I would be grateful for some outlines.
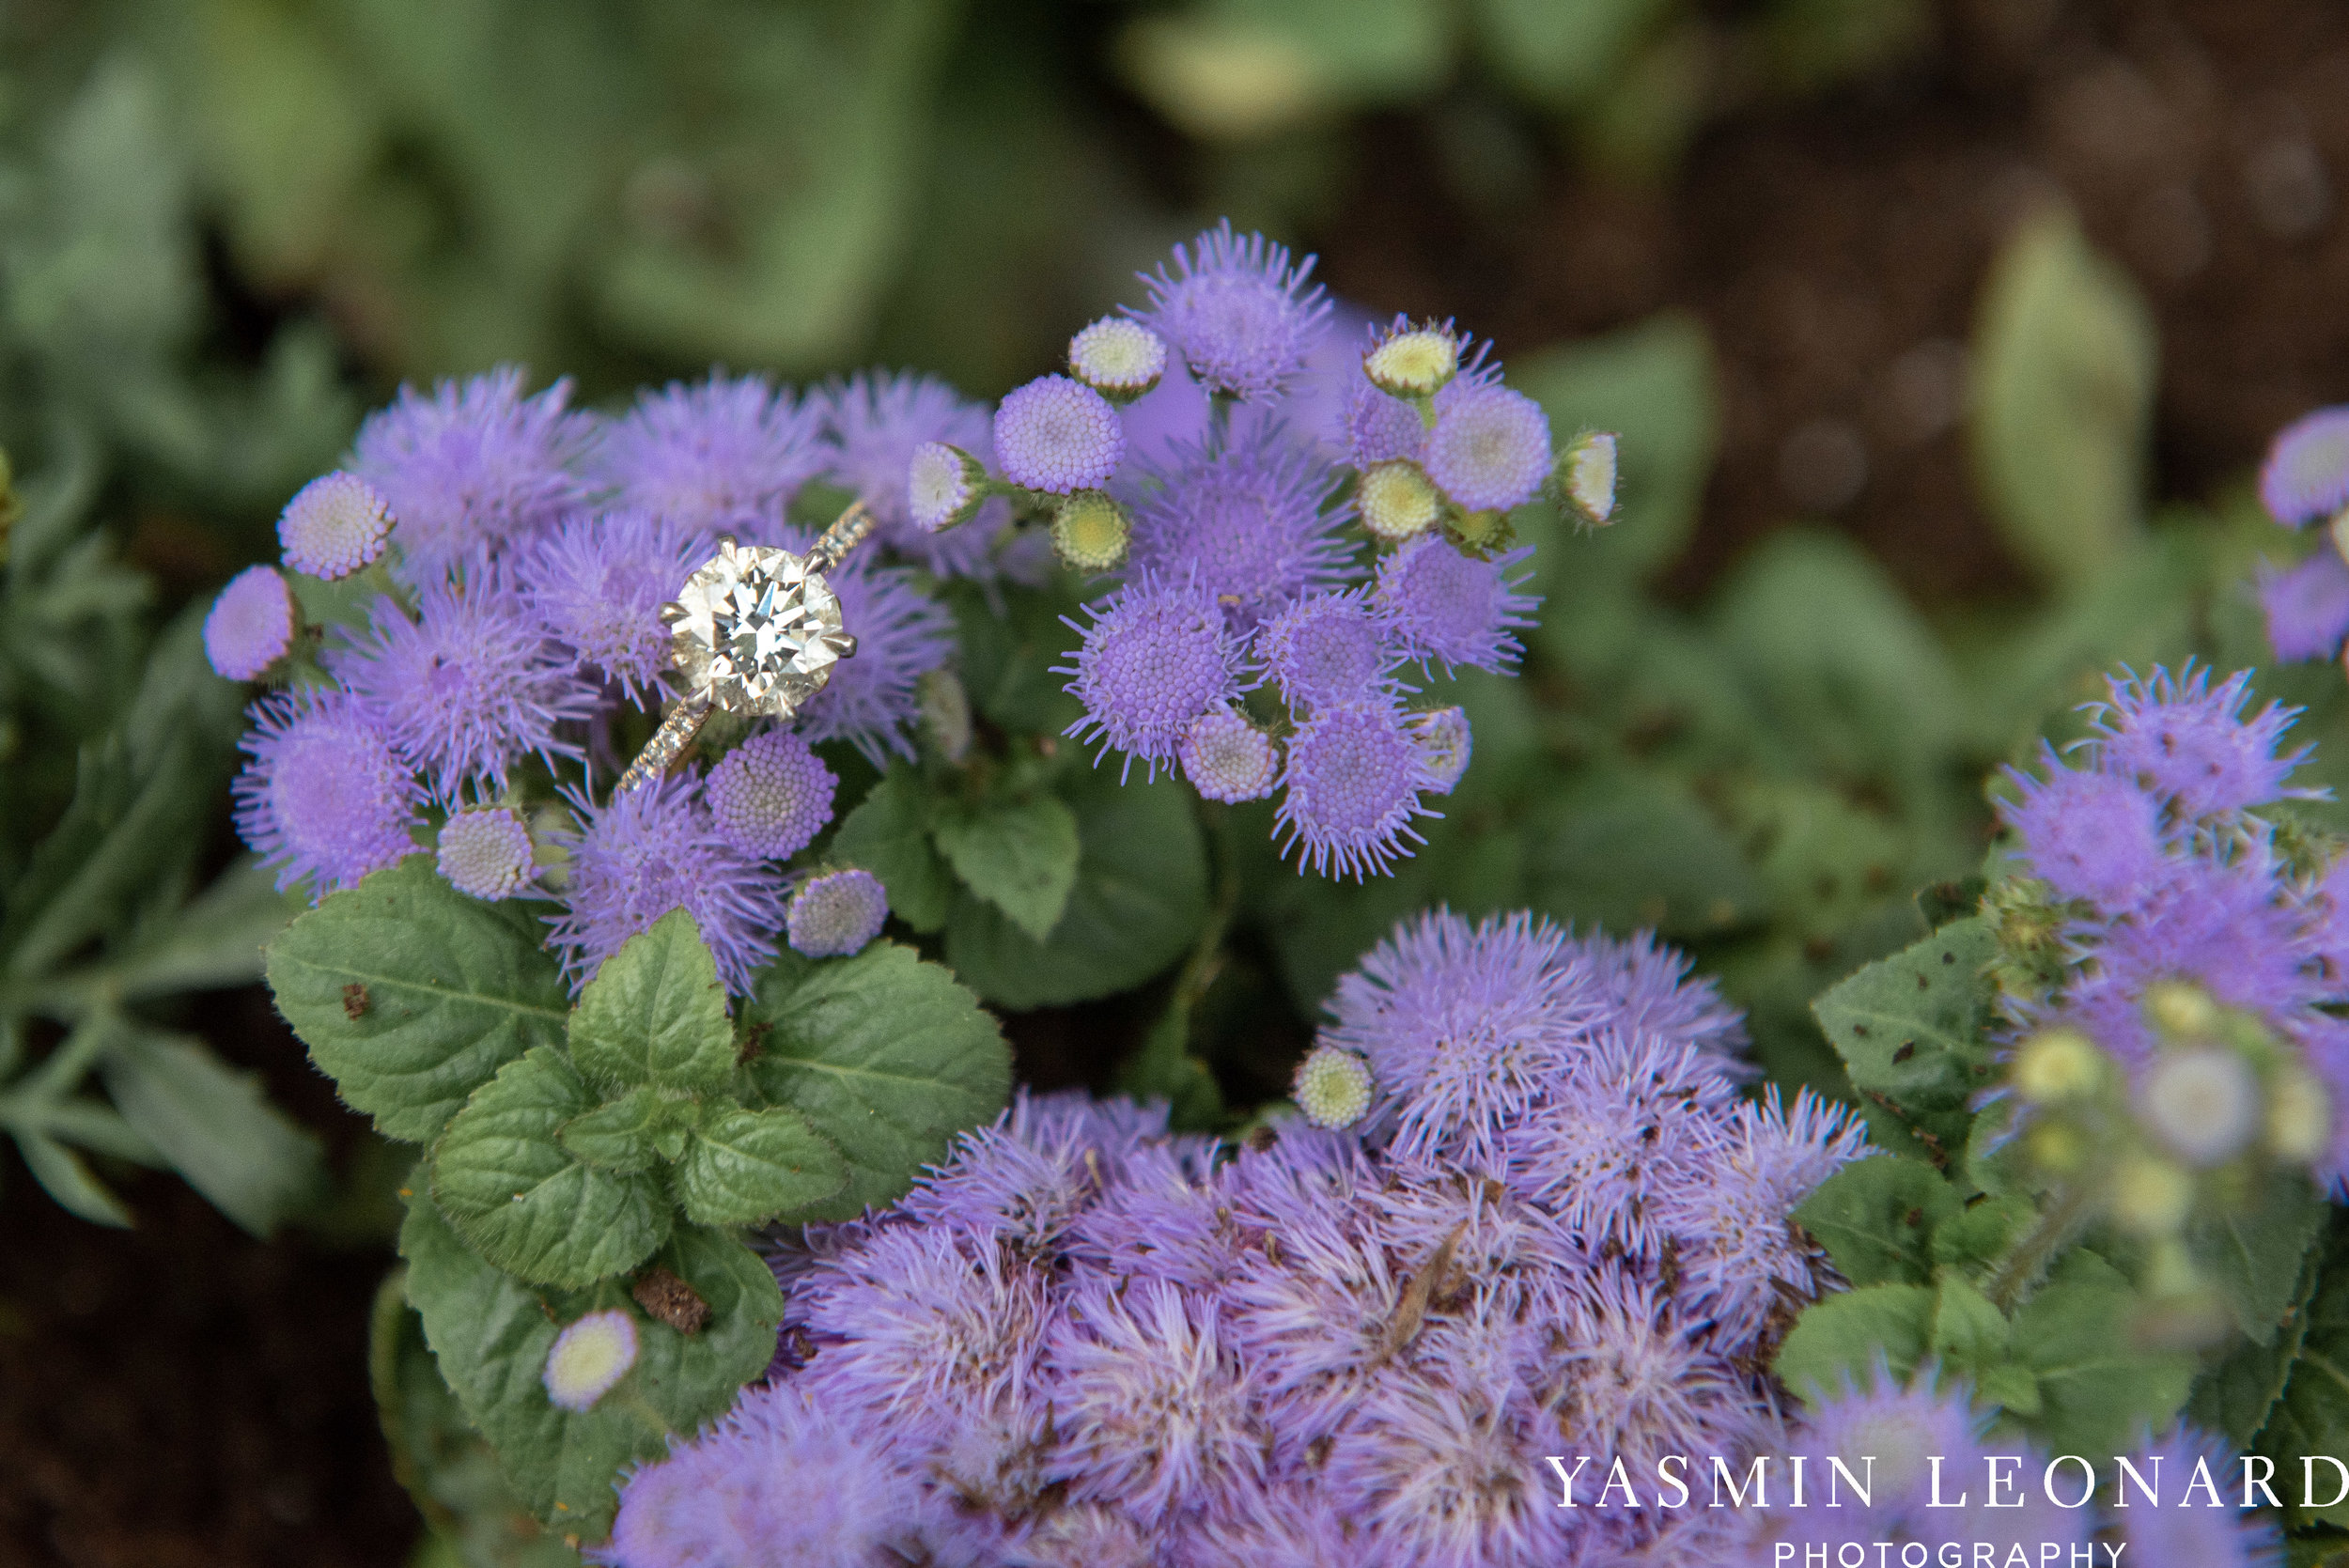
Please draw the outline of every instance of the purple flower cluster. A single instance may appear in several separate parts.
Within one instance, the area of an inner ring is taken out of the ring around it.
[[[509,368],[422,393],[410,389],[362,425],[348,469],[311,482],[288,505],[280,529],[285,572],[258,566],[233,581],[206,623],[207,652],[223,675],[307,682],[257,702],[238,795],[240,830],[281,878],[323,896],[420,846],[413,830],[440,827],[437,862],[453,885],[477,897],[554,897],[552,940],[579,982],[628,937],[679,905],[692,911],[738,988],[783,934],[789,874],[771,864],[804,850],[832,820],[833,776],[809,744],[843,740],[878,761],[911,751],[919,681],[951,658],[951,618],[912,570],[860,551],[830,574],[859,648],[801,715],[796,732],[754,735],[708,774],[690,762],[663,790],[599,806],[594,793],[625,760],[619,737],[641,737],[665,700],[672,635],[660,612],[728,532],[752,543],[808,548],[788,509],[804,486],[827,478],[861,491],[889,542],[903,543],[905,454],[926,439],[985,432],[987,413],[926,380],[863,377],[803,398],[759,377],[711,377],[647,393],[614,418],[570,409],[567,383],[526,396],[521,371]],[[349,579],[366,593],[357,625],[305,631],[288,578]],[[568,868],[538,866],[529,827],[560,799],[571,803]],[[997,571],[991,551],[966,558],[913,551],[930,571]]]
[[[2271,644],[2279,659],[2295,660],[2338,658],[2349,634],[2349,564],[2338,519],[2349,505],[2349,406],[2317,410],[2284,428],[2275,439],[2261,474],[2259,491],[2263,505],[2279,523],[2296,530],[2331,519],[2335,523],[2313,554],[2294,567],[2262,564],[2258,592],[2266,616]]]
[[[2217,681],[2189,667],[2183,674],[2111,679],[2108,701],[2092,706],[2092,730],[2065,761],[2044,750],[2039,774],[2011,773],[2016,796],[2000,809],[2017,837],[2022,867],[2044,882],[2064,909],[2064,978],[2045,997],[2014,1003],[2030,1029],[2070,1025],[2114,1056],[2142,1099],[2181,1059],[2161,1047],[2147,1003],[2176,982],[2256,1021],[2313,1074],[2322,1134],[2312,1165],[2338,1193],[2349,1180],[2349,1029],[2336,1014],[2349,1000],[2349,859],[2309,866],[2256,809],[2323,793],[2290,783],[2308,752],[2281,749],[2295,711],[2272,704],[2253,711],[2247,672]],[[2203,1141],[2180,1126],[2172,1139],[2188,1155]]]
[[[1781,1438],[1764,1369],[1788,1308],[1824,1283],[1785,1221],[1791,1206],[1860,1147],[1857,1129],[1806,1097],[1789,1112],[1738,1095],[1738,1020],[1676,955],[1646,943],[1574,937],[1527,915],[1473,924],[1444,913],[1402,927],[1339,987],[1322,1049],[1365,1060],[1373,1085],[1369,1112],[1344,1131],[1280,1121],[1232,1146],[1168,1130],[1164,1107],[1024,1094],[888,1211],[780,1239],[773,1259],[787,1302],[777,1366],[718,1427],[628,1479],[609,1559],[625,1568],[770,1562],[1458,1568],[1703,1561],[1719,1518],[1595,1506],[1561,1510],[1545,1454],[1761,1453]],[[842,1455],[857,1460],[836,1500],[808,1494]]]

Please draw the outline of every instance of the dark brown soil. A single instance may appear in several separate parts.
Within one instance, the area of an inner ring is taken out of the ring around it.
[[[2349,13],[2330,0],[2182,0],[2167,5],[1953,0],[1934,56],[1886,82],[1807,107],[1754,107],[1715,126],[1670,189],[1637,191],[1555,174],[1535,199],[1498,212],[1468,210],[1437,177],[1441,152],[1421,120],[1368,127],[1359,187],[1318,239],[1333,284],[1371,305],[1458,315],[1518,352],[1680,305],[1705,318],[1723,355],[1723,451],[1702,533],[1678,578],[1691,591],[1754,538],[1799,513],[1828,515],[1867,540],[1920,596],[1940,603],[2019,585],[1970,502],[1950,380],[1991,255],[2018,214],[2055,194],[2079,209],[2092,241],[2129,268],[2158,314],[2165,357],[2156,449],[2163,494],[2196,497],[2248,468],[2278,425],[2316,402],[2349,396],[2349,226],[2338,210],[2349,167]],[[0,1218],[0,1562],[98,1568],[390,1568],[412,1549],[415,1518],[390,1477],[365,1385],[366,1309],[389,1255],[385,1245],[337,1248],[303,1235],[254,1243],[171,1180],[141,1176],[124,1188],[143,1224],[126,1235],[65,1219],[9,1160]],[[357,1131],[256,993],[241,993],[202,1020],[223,1051],[265,1072],[274,1095],[346,1148]],[[1060,1029],[1023,1028],[1022,1064],[1045,1079],[1078,1078]]]

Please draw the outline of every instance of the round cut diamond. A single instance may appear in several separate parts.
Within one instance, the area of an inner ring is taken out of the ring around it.
[[[824,687],[837,660],[854,652],[855,641],[844,631],[840,604],[819,572],[813,571],[804,558],[780,549],[739,546],[722,540],[719,553],[692,576],[665,614],[673,629],[673,659],[690,691],[719,707],[744,715],[786,716]]]

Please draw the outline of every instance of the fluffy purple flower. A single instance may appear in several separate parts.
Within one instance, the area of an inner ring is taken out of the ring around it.
[[[575,993],[623,943],[677,908],[688,911],[715,956],[719,977],[732,994],[749,995],[755,969],[774,955],[772,935],[784,922],[778,885],[761,862],[728,846],[717,836],[694,779],[679,775],[617,795],[600,809],[576,792],[568,796],[581,826],[558,836],[568,851],[568,909],[550,919],[550,944],[559,950]]]
[[[1138,479],[1144,475],[1175,470],[1184,462],[1184,453],[1206,440],[1211,421],[1208,396],[1179,364],[1174,364],[1155,388],[1120,411],[1127,444],[1127,461],[1112,489],[1129,503],[1139,499]]]
[[[1209,391],[1236,397],[1261,397],[1277,392],[1300,372],[1323,331],[1330,307],[1320,286],[1307,283],[1315,259],[1310,256],[1292,266],[1288,251],[1256,234],[1236,237],[1227,221],[1174,251],[1173,267],[1143,277],[1152,303],[1144,319],[1176,348],[1193,377]]]
[[[1615,1029],[1624,1034],[1656,1036],[1668,1045],[1688,1044],[1711,1056],[1726,1073],[1744,1078],[1751,1069],[1734,1056],[1747,1044],[1739,1012],[1721,998],[1712,979],[1690,979],[1691,960],[1678,950],[1659,944],[1652,932],[1642,931],[1622,940],[1595,933],[1564,940],[1563,960],[1588,970],[1591,992],[1612,1018]]]
[[[589,465],[596,479],[612,489],[616,505],[663,520],[684,535],[709,535],[758,520],[780,521],[801,487],[826,468],[830,456],[822,442],[826,410],[819,399],[800,400],[761,375],[730,378],[714,369],[707,380],[643,393],[626,414],[603,427]]]
[[[1011,482],[1036,490],[1064,495],[1077,489],[1097,489],[1107,483],[1124,457],[1124,433],[1116,411],[1101,394],[1067,376],[1049,375],[1024,384],[1006,396],[995,412],[993,442],[1001,473]]]
[[[537,533],[584,497],[584,486],[569,467],[587,447],[595,427],[590,417],[567,410],[572,385],[562,380],[536,396],[522,396],[523,371],[510,365],[463,381],[441,380],[428,397],[405,386],[393,404],[368,416],[358,432],[349,468],[377,490],[390,508],[406,574],[428,582],[471,554],[501,541]]]
[[[1774,1510],[1739,1511],[1744,1552],[1732,1560],[1740,1568],[1800,1560],[1804,1546],[1828,1553],[1843,1540],[1919,1541],[1967,1540],[1969,1526],[1984,1521],[1984,1492],[1978,1483],[1959,1488],[1954,1478],[1982,1475],[1986,1417],[1975,1411],[1962,1384],[1937,1389],[1929,1376],[1905,1388],[1879,1362],[1865,1388],[1795,1390],[1815,1398],[1811,1415],[1781,1452],[1784,1461],[1801,1455],[1816,1487],[1831,1480],[1830,1459],[1841,1459],[1854,1474],[1873,1478],[1865,1514],[1846,1489],[1841,1509],[1828,1511],[1815,1491],[1810,1507],[1796,1511],[1784,1487]],[[1932,1507],[1933,1459],[1952,1482],[1947,1502],[1962,1490],[1969,1501],[1964,1510]]]
[[[201,633],[210,663],[218,674],[231,680],[250,680],[257,677],[290,648],[296,621],[295,602],[283,577],[272,567],[264,565],[248,567],[230,580],[205,618]]]
[[[2109,913],[2125,912],[2175,875],[2161,838],[2159,803],[2130,779],[2064,768],[2043,743],[2044,780],[2010,768],[2008,775],[2020,799],[2000,804],[2001,814],[2019,835],[2030,869],[2051,886],[2060,898],[2087,900]]]
[[[705,785],[705,797],[719,838],[742,853],[770,860],[786,860],[806,846],[831,819],[837,778],[800,735],[787,730],[770,729],[743,742],[711,768]]]
[[[297,491],[281,515],[278,531],[284,563],[288,568],[324,580],[336,580],[360,570],[380,557],[394,521],[385,499],[363,478],[339,470],[313,479]]]
[[[879,879],[864,870],[849,869],[825,873],[806,879],[796,888],[787,909],[786,935],[791,949],[808,957],[848,956],[860,951],[879,934],[888,914],[887,893]]]
[[[1297,846],[1301,866],[1360,879],[1371,872],[1385,874],[1394,858],[1410,855],[1403,841],[1424,842],[1410,824],[1415,817],[1437,815],[1421,801],[1419,791],[1431,783],[1419,744],[1397,708],[1383,704],[1324,708],[1301,723],[1289,740],[1283,771],[1284,795],[1276,815],[1276,831],[1288,835],[1282,853]]]
[[[861,374],[832,385],[828,393],[832,479],[863,498],[876,518],[879,536],[893,550],[936,575],[990,579],[1000,572],[993,550],[1009,520],[1009,507],[1001,500],[988,502],[971,522],[942,533],[927,533],[912,520],[909,473],[914,451],[926,442],[943,442],[978,455],[991,449],[991,422],[988,411],[934,378],[877,373]]]
[[[383,732],[346,695],[313,686],[270,695],[251,708],[256,726],[239,743],[251,759],[233,784],[240,837],[275,871],[279,891],[307,880],[315,896],[359,882],[367,873],[392,864],[417,847],[408,831],[416,821],[422,793]]]
[[[1297,600],[1263,625],[1255,635],[1254,654],[1293,709],[1310,710],[1334,706],[1386,703],[1396,688],[1392,675],[1400,661],[1398,651],[1386,641],[1386,628],[1359,591],[1317,594]]]
[[[1567,1299],[1555,1334],[1546,1335],[1531,1376],[1543,1423],[1566,1452],[1620,1457],[1637,1473],[1652,1474],[1657,1461],[1667,1453],[1725,1454],[1737,1452],[1758,1422],[1734,1372],[1700,1318],[1681,1314],[1671,1296],[1618,1268],[1605,1266],[1584,1275]]]
[[[1531,625],[1539,598],[1517,591],[1526,578],[1508,573],[1532,553],[1528,546],[1485,560],[1465,553],[1441,536],[1431,532],[1410,539],[1380,562],[1370,598],[1408,656],[1423,662],[1501,671],[1513,666],[1522,651],[1514,630]]]
[[[963,1133],[949,1162],[920,1176],[900,1205],[906,1215],[923,1224],[956,1228],[983,1237],[998,1237],[1030,1258],[1044,1259],[1056,1253],[1080,1215],[1099,1196],[1101,1144],[1088,1122],[1050,1116],[1047,1101],[1022,1094],[998,1124]]]
[[[514,896],[536,879],[537,874],[530,831],[518,811],[506,807],[459,812],[446,820],[438,836],[436,865],[442,876],[459,891],[489,902]]]
[[[428,779],[438,800],[453,804],[467,784],[505,788],[512,765],[526,753],[577,758],[581,748],[558,735],[559,725],[588,717],[593,701],[570,660],[561,655],[516,597],[480,577],[470,582],[436,581],[420,590],[414,621],[387,595],[374,601],[369,625],[345,647],[328,650],[326,666],[391,738],[406,762]]]
[[[1234,707],[1219,706],[1192,722],[1176,751],[1184,774],[1205,799],[1227,803],[1265,798],[1274,790],[1280,772],[1281,752],[1273,738]]]
[[[2263,561],[2258,573],[2258,593],[2265,617],[2270,644],[2279,659],[2289,661],[2337,658],[2345,638],[2349,638],[2349,564],[2329,544],[2295,567],[2283,568]]]
[[[1430,478],[1456,504],[1469,510],[1509,510],[1531,500],[1550,472],[1551,451],[1548,420],[1538,404],[1522,394],[1501,386],[1456,382],[1437,398],[1438,420],[1426,439],[1423,462]]]
[[[2099,763],[2105,772],[2136,781],[2142,788],[2170,799],[2178,814],[2189,819],[2266,804],[2289,796],[2312,798],[2323,792],[2286,787],[2287,778],[2310,753],[2306,749],[2279,756],[2277,745],[2300,711],[2273,702],[2248,719],[2242,711],[2250,697],[2249,672],[2238,672],[2212,690],[2209,670],[2187,667],[2176,675],[2157,667],[2148,678],[2111,678],[2108,703],[2094,705]]]
[[[1185,1137],[1139,1144],[1124,1159],[1118,1177],[1072,1224],[1072,1243],[1086,1263],[1119,1280],[1150,1279],[1201,1293],[1217,1290],[1239,1269],[1243,1249],[1211,1140]]]
[[[1241,689],[1241,651],[1209,589],[1198,583],[1160,582],[1143,573],[1104,604],[1087,605],[1091,625],[1069,624],[1083,634],[1071,664],[1053,669],[1071,677],[1066,689],[1084,706],[1085,716],[1066,732],[1124,753],[1121,780],[1134,760],[1143,760],[1149,775],[1173,759],[1197,720],[1234,698]]]
[[[2349,504],[2349,408],[2325,408],[2305,415],[2277,434],[2262,471],[2259,489],[2263,505],[2279,522],[2297,528],[2331,516]]]
[[[2239,1467],[2221,1441],[2180,1426],[2130,1457],[2140,1482],[2133,1483],[2125,1473],[2115,1473],[2116,1503],[2108,1516],[2122,1530],[2123,1559],[2135,1568],[2279,1568],[2284,1559],[2282,1542],[2273,1522],[2256,1512],[2225,1506],[2238,1492]]]
[[[1142,505],[1135,519],[1129,557],[1134,573],[1179,581],[1190,577],[1214,596],[1236,629],[1245,631],[1301,595],[1339,585],[1349,573],[1347,552],[1336,531],[1346,519],[1343,510],[1322,510],[1330,476],[1320,461],[1289,441],[1283,427],[1268,421],[1240,420],[1223,444],[1174,443],[1178,466],[1157,475],[1159,487]]]
[[[531,544],[519,575],[524,600],[552,636],[583,663],[620,684],[632,702],[659,696],[658,676],[669,667],[672,633],[659,613],[663,605],[676,598],[688,576],[708,557],[710,549],[679,524],[646,511],[601,514],[579,513]]]

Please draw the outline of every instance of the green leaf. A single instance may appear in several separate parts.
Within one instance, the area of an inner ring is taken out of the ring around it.
[[[614,1281],[586,1291],[539,1291],[499,1270],[472,1251],[423,1191],[412,1196],[398,1248],[410,1265],[406,1287],[443,1377],[473,1424],[488,1438],[517,1495],[545,1523],[593,1541],[608,1532],[616,1503],[614,1483],[623,1466],[661,1456],[667,1436],[646,1421],[645,1409],[682,1437],[729,1409],[741,1385],[763,1372],[771,1359],[784,1303],[774,1279],[758,1255],[729,1235],[699,1229],[681,1231],[650,1261],[680,1276],[712,1310],[708,1324],[691,1336],[638,1315],[639,1360],[619,1387],[583,1414],[560,1410],[548,1402],[541,1380],[548,1354],[562,1327],[595,1309],[632,1310],[625,1281]]]
[[[1557,789],[1543,810],[1517,859],[1536,906],[1561,919],[1624,930],[1644,926],[1673,937],[1712,934],[1753,921],[1766,908],[1762,888],[1734,841],[1686,789],[1655,774],[1610,768],[1578,784]]]
[[[1983,1195],[1939,1227],[1932,1237],[1932,1261],[1937,1265],[1953,1267],[1978,1275],[1988,1274],[2038,1215],[2037,1204],[2020,1194]]]
[[[1894,1156],[1855,1160],[1828,1178],[1794,1211],[1793,1219],[1824,1246],[1839,1270],[1855,1286],[1892,1283],[1924,1284],[1933,1277],[1933,1239],[1938,1227],[1962,1210],[1958,1192],[1925,1163]]]
[[[568,1121],[559,1127],[556,1141],[571,1157],[602,1170],[623,1172],[651,1171],[662,1158],[658,1138],[677,1110],[658,1090],[642,1086]],[[688,1101],[688,1110],[697,1112],[698,1105]]]
[[[1995,262],[1981,305],[1972,355],[1968,439],[1979,487],[2008,546],[2043,580],[2061,586],[2088,583],[2124,554],[2138,536],[2159,357],[2155,329],[2149,311],[2124,273],[2092,252],[2068,214],[2037,219],[2017,230]]]
[[[956,879],[930,844],[929,832],[934,806],[916,768],[901,764],[880,779],[843,821],[833,836],[831,852],[838,860],[872,873],[885,886],[892,912],[917,932],[932,933],[944,927],[956,896]]]
[[[430,1141],[474,1090],[529,1048],[561,1041],[569,1006],[557,966],[541,946],[544,927],[525,902],[485,903],[459,893],[437,875],[428,857],[417,854],[335,894],[296,921],[268,949],[267,975],[277,1005],[350,1105],[371,1115],[387,1136],[420,1142]]]
[[[2303,1175],[2283,1172],[2268,1178],[2261,1188],[2221,1217],[2197,1222],[2186,1235],[2189,1250],[2206,1277],[2217,1282],[2241,1332],[2258,1345],[2272,1343],[2301,1282],[2304,1260],[2325,1227],[2329,1207]]]
[[[571,1060],[588,1079],[612,1086],[649,1085],[696,1092],[719,1088],[730,1079],[736,1057],[734,1032],[712,955],[691,915],[681,908],[666,913],[648,929],[629,939],[586,985],[568,1024]]]
[[[1043,794],[1023,801],[988,803],[972,812],[945,814],[934,831],[935,845],[967,888],[1003,911],[1022,931],[1038,942],[1048,941],[1066,910],[1079,873],[1080,841],[1077,815],[1057,798]]]
[[[1867,1388],[1879,1356],[1896,1379],[1905,1380],[1925,1356],[1937,1298],[1937,1291],[1922,1285],[1883,1284],[1828,1296],[1806,1308],[1781,1345],[1772,1367],[1786,1387],[1812,1405],[1841,1392],[1846,1385]]]
[[[2225,1358],[2203,1370],[2187,1406],[2189,1419],[2205,1430],[2222,1433],[2238,1448],[2249,1450],[2281,1397],[2307,1338],[2312,1303],[2325,1274],[2326,1249],[2319,1245],[2305,1255],[2295,1291],[2272,1338],[2263,1343],[2245,1338],[2235,1341]]]
[[[963,981],[989,1000],[1013,1009],[1065,1004],[1128,990],[1161,971],[1185,953],[1206,919],[1207,904],[1206,854],[1187,790],[1171,780],[1120,784],[1114,768],[1084,773],[1065,797],[1076,815],[1080,838],[1079,873],[1065,913],[1049,941],[1038,942],[993,905],[966,893],[957,899],[946,931],[946,958]]]
[[[1114,1080],[1118,1092],[1139,1099],[1164,1099],[1170,1103],[1170,1126],[1186,1131],[1211,1131],[1223,1122],[1224,1109],[1221,1090],[1206,1063],[1188,1050],[1192,1009],[1180,1000],[1170,1004],[1152,1027],[1140,1048],[1121,1065]]]
[[[430,1184],[435,1201],[470,1244],[499,1268],[534,1282],[583,1286],[633,1267],[667,1238],[673,1219],[669,1200],[659,1180],[648,1174],[607,1172],[580,1163],[562,1144],[561,1128],[598,1106],[592,1089],[557,1048],[540,1046],[500,1070],[450,1122],[432,1154]]]
[[[2349,1210],[2332,1209],[2319,1278],[2298,1327],[2300,1343],[2290,1359],[2282,1389],[2256,1439],[2256,1449],[2277,1461],[2280,1475],[2295,1474],[2303,1458],[2321,1455],[2349,1456]],[[2349,1527],[2349,1505],[2335,1509],[2288,1510],[2294,1523],[2304,1524],[2312,1519]],[[2279,1335],[2279,1346],[2293,1336]]]
[[[269,1103],[257,1079],[226,1066],[199,1040],[136,1027],[117,1038],[101,1063],[108,1093],[123,1116],[191,1185],[243,1229],[261,1237],[319,1198],[326,1178],[317,1139]]]
[[[675,1174],[677,1193],[690,1219],[704,1225],[748,1225],[793,1216],[840,1193],[848,1182],[848,1169],[838,1151],[797,1111],[784,1105],[759,1110],[729,1110],[711,1115],[692,1138]]]
[[[943,1159],[954,1134],[995,1117],[1008,1094],[1011,1063],[999,1026],[944,968],[920,960],[910,949],[881,939],[852,957],[812,964],[787,953],[763,975],[753,1009],[754,1054],[748,1067],[750,1079],[770,1103],[787,1104],[804,1115],[845,1158],[849,1182],[839,1197],[816,1208],[809,1219],[846,1219],[900,1197],[921,1167]]]
[[[1890,1097],[1915,1130],[1934,1140],[1937,1151],[1964,1149],[1968,1098],[1989,1077],[1994,1056],[1984,1035],[1993,991],[1984,969],[1996,952],[1996,939],[1980,917],[1954,922],[1892,956],[1869,965],[1820,997],[1812,1007],[1820,1025],[1845,1063],[1854,1085],[1865,1094]]]
[[[249,856],[224,873],[163,928],[142,941],[117,965],[108,966],[111,979],[126,1001],[188,990],[245,985],[262,977],[265,946],[303,908],[299,901],[276,891],[270,872]]]
[[[68,1211],[93,1223],[127,1228],[133,1222],[129,1212],[93,1174],[79,1153],[40,1133],[19,1131],[14,1135],[16,1144],[30,1172],[46,1192]]]
[[[1489,65],[1523,94],[1556,111],[1579,105],[1602,88],[1626,61],[1645,30],[1666,10],[1666,0],[1477,0],[1471,8]]]
[[[2045,1409],[2028,1424],[2057,1453],[2108,1454],[2123,1452],[2147,1430],[2164,1432],[2186,1401],[2197,1367],[2188,1355],[2139,1349],[2124,1328],[2138,1311],[2137,1296],[2125,1278],[2094,1254],[2077,1249],[2060,1258],[2046,1282],[2017,1310],[2012,1321],[2015,1358],[2037,1377]]]
[[[1969,1373],[2005,1360],[2011,1333],[2007,1320],[1983,1292],[1960,1276],[1948,1274],[1939,1281],[1926,1347],[1930,1355]]]

